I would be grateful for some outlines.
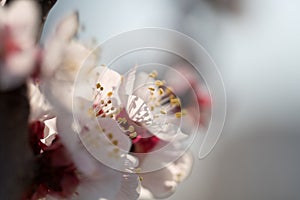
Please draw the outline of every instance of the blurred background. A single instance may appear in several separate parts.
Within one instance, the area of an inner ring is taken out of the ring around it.
[[[249,200],[300,199],[299,187],[300,183],[300,105],[300,83],[299,79],[300,71],[300,25],[300,0],[283,1],[279,0],[201,0],[140,0],[122,1],[112,0],[108,1],[90,0],[65,1],[59,0],[50,13],[46,23],[43,38],[52,32],[55,25],[61,17],[73,10],[79,10],[82,31],[78,37],[85,42],[94,37],[100,43],[122,32],[145,27],[160,27],[174,29],[186,34],[199,42],[209,53],[218,66],[224,80],[227,96],[228,113],[223,133],[217,145],[209,156],[202,160],[197,159],[200,144],[200,140],[196,140],[191,148],[195,157],[193,170],[189,178],[179,185],[175,194],[167,200]]]

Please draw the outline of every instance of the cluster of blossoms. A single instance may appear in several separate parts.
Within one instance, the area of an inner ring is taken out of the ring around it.
[[[140,72],[136,66],[128,74],[122,75],[104,66],[97,66],[98,52],[78,42],[75,38],[79,25],[77,13],[72,13],[60,22],[55,31],[42,48],[36,45],[38,26],[38,13],[35,4],[31,1],[18,1],[7,8],[0,8],[0,90],[10,90],[27,81],[28,82],[31,111],[29,122],[29,142],[35,157],[36,166],[34,179],[24,195],[24,199],[32,200],[45,198],[68,199],[106,199],[123,200],[163,198],[173,194],[176,185],[180,182],[189,174],[192,164],[192,158],[190,154],[185,152],[186,148],[183,144],[188,135],[183,133],[179,128],[188,110],[183,109],[180,98],[175,94],[176,86],[172,90],[165,81],[157,79],[158,73],[154,71],[150,73]]]

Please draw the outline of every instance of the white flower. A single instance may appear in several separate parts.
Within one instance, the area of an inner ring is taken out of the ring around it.
[[[166,82],[157,79],[158,74],[155,70],[149,74],[141,72],[137,74],[134,69],[124,77],[120,89],[120,96],[128,96],[128,99],[123,98],[123,104],[126,108],[130,119],[146,129],[149,135],[145,135],[139,138],[141,127],[137,132],[138,136],[133,141],[133,155],[138,157],[140,162],[139,167],[141,171],[146,172],[139,174],[142,178],[141,184],[147,191],[151,195],[148,197],[161,198],[165,198],[171,195],[175,190],[178,183],[185,179],[191,170],[192,162],[192,156],[188,153],[184,153],[186,149],[184,143],[188,136],[180,131],[181,120],[186,115],[185,111],[182,107],[181,100],[175,94]],[[145,199],[150,199],[143,196],[141,197]]]
[[[142,180],[142,186],[147,189],[142,191],[140,199],[146,200],[147,199],[161,198],[165,198],[171,195],[175,192],[176,186],[188,176],[191,170],[193,160],[191,153],[186,153],[180,158],[171,164],[162,169],[155,171],[141,174]]]
[[[121,76],[116,72],[106,67],[101,66],[95,68],[87,73],[78,76],[75,88],[74,97],[76,100],[74,101],[75,115],[79,121],[84,121],[83,116],[86,113],[91,113],[91,117],[88,121],[95,117],[97,119],[100,127],[105,129],[110,128],[110,132],[115,134],[124,142],[131,138],[131,143],[130,154],[137,158],[139,162],[135,169],[142,179],[141,183],[144,188],[142,191],[148,191],[148,194],[156,198],[163,198],[172,194],[175,190],[176,185],[185,178],[190,171],[192,164],[192,158],[190,154],[184,154],[186,149],[184,144],[185,140],[188,136],[180,131],[180,122],[185,113],[181,107],[181,103],[171,89],[166,86],[164,82],[156,79],[156,71],[148,74],[142,72],[137,73],[135,68],[125,76]],[[96,142],[93,147],[92,154],[101,161],[103,161],[108,164],[101,156],[101,145]],[[82,141],[88,148],[94,144]],[[79,103],[83,101],[90,102],[85,104]],[[94,138],[89,141],[96,141],[98,139]]]
[[[12,3],[9,7],[5,8],[0,7],[0,89],[5,90],[12,89],[23,83],[27,77],[31,74],[35,66],[36,62],[37,53],[37,49],[35,45],[37,38],[39,18],[39,14],[37,6],[33,1],[20,0]]]

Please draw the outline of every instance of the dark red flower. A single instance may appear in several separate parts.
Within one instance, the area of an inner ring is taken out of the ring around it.
[[[80,182],[78,176],[76,167],[73,162],[67,150],[64,146],[57,134],[50,147],[41,142],[44,137],[44,130],[45,126],[44,122],[37,121],[30,124],[30,143],[33,150],[36,156],[36,167],[34,179],[30,188],[24,196],[24,200],[36,200],[45,197],[49,195],[60,198],[68,198],[72,196],[76,191],[76,189]]]

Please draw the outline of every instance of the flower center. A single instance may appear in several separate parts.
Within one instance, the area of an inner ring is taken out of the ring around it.
[[[153,116],[149,108],[145,102],[140,98],[134,95],[130,95],[128,99],[126,110],[130,119],[136,122],[144,124],[149,125],[151,124],[153,120]]]

